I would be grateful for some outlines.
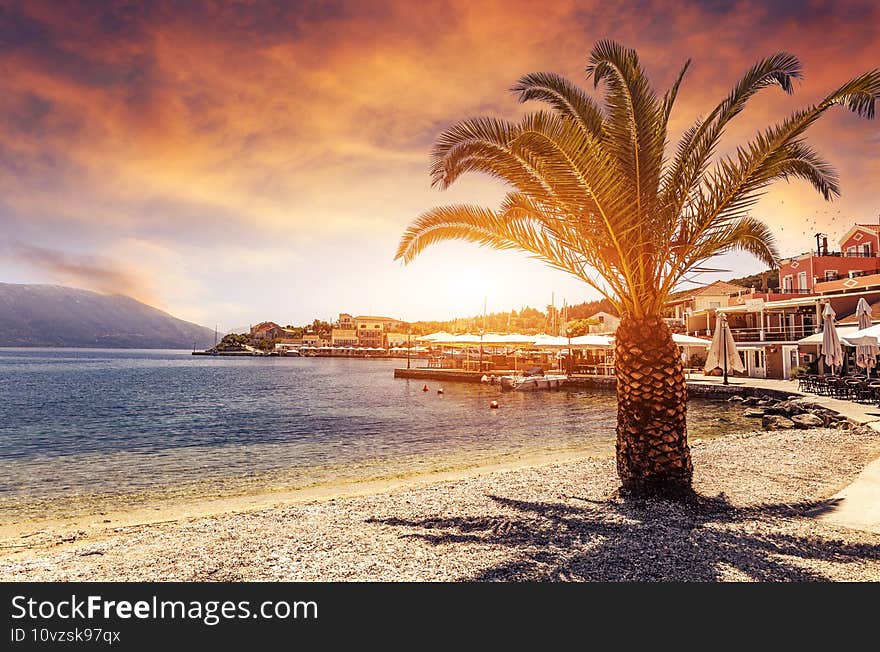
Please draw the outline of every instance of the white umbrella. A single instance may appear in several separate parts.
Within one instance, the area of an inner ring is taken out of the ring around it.
[[[858,366],[866,369],[870,375],[870,369],[876,366],[878,347],[876,344],[864,344],[856,346],[856,362]],[[858,318],[859,330],[863,330],[872,326],[872,315],[870,306],[864,298],[860,298],[856,310],[856,314]]]
[[[447,332],[443,331],[439,331],[428,335],[421,336],[415,339],[416,341],[423,342],[427,342],[432,343],[440,341],[448,342],[450,339],[456,337]]]
[[[545,334],[536,335],[533,345],[536,348],[568,348],[568,338],[559,336],[553,336]]]
[[[709,372],[717,368],[725,368],[725,352],[726,354],[726,369],[741,372],[745,370],[730,329],[727,326],[727,315],[720,312],[713,337],[707,354],[707,358],[704,367],[704,371]]]
[[[613,337],[602,335],[585,335],[571,338],[571,349],[580,348],[589,349],[593,348],[598,349],[610,349],[614,347],[614,341]]]
[[[876,345],[880,344],[880,324],[865,329],[853,331],[849,335],[845,335],[844,338],[849,345],[854,346],[871,344]]]
[[[480,344],[480,336],[471,334],[463,334],[459,335],[453,336],[448,343],[454,345],[464,345],[468,346]]]
[[[831,367],[833,373],[835,367],[842,365],[844,358],[841,343],[834,325],[834,317],[837,315],[829,303],[827,303],[823,312],[823,337],[821,347],[825,360],[825,363]]]
[[[673,333],[672,338],[675,344],[679,346],[703,346],[708,348],[711,344],[711,341],[703,338],[689,336],[683,334]]]

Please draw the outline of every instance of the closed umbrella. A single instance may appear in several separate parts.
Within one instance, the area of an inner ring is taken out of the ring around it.
[[[822,351],[825,359],[825,363],[831,367],[833,373],[835,367],[842,365],[844,357],[841,343],[834,325],[834,319],[836,313],[828,302],[823,311],[823,328]]]
[[[870,370],[876,366],[876,361],[879,347],[875,344],[866,344],[856,346],[856,362],[858,366],[866,369],[869,376]],[[858,318],[859,330],[869,328],[872,324],[872,314],[870,306],[864,298],[860,298],[856,310],[856,314]]]
[[[726,377],[728,370],[732,369],[738,372],[743,372],[745,368],[736,347],[735,342],[728,326],[726,313],[719,313],[718,322],[711,344],[707,353],[707,357],[704,367],[704,371],[709,372],[717,368],[723,369]]]

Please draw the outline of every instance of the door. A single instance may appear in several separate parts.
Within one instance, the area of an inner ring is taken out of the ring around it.
[[[782,346],[783,360],[783,379],[789,379],[791,370],[799,365],[798,358],[798,350],[797,346]]]
[[[766,377],[766,363],[765,354],[763,349],[745,350],[748,363],[747,368],[748,375],[751,377],[764,378]]]

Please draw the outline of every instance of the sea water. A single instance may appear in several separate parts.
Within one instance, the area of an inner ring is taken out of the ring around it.
[[[281,357],[261,358],[193,356],[186,351],[53,349],[0,349],[0,523],[88,512],[143,505],[145,501],[197,496],[224,496],[404,476],[569,452],[597,455],[613,455],[616,406],[613,392],[578,388],[549,391],[500,393],[497,386],[432,381],[410,380],[393,378],[393,368],[405,364],[403,360]],[[693,397],[689,409],[689,436],[705,438],[747,429],[751,425],[738,407]],[[499,400],[501,409],[489,409],[490,401]]]

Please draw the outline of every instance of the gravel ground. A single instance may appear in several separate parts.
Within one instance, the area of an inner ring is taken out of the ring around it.
[[[501,472],[378,494],[127,528],[77,539],[75,533],[0,556],[0,580],[39,580],[253,581],[410,580],[676,580],[719,581],[880,580],[880,535],[834,526],[815,517],[834,506],[828,498],[854,479],[861,469],[880,453],[880,434],[867,429],[848,431],[816,429],[738,435],[694,444],[695,487],[705,499],[691,505],[618,499],[613,460],[587,460]]]

